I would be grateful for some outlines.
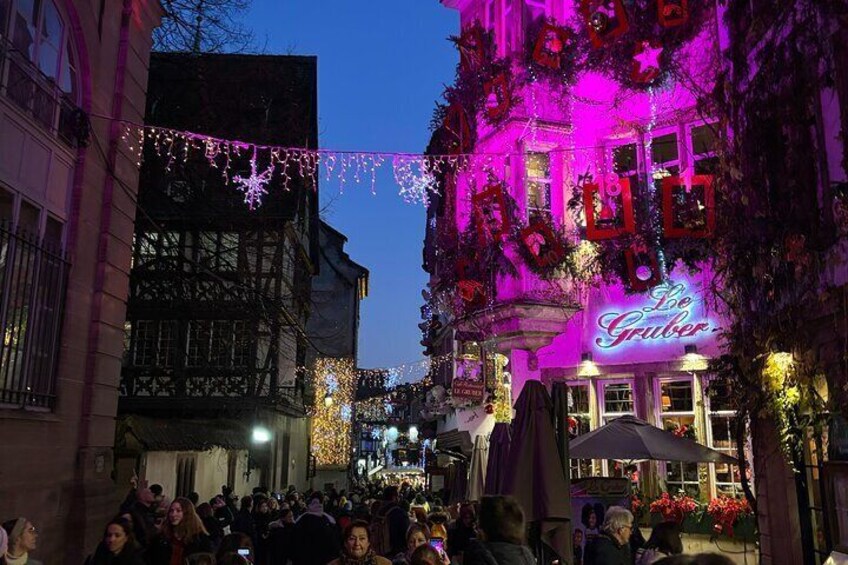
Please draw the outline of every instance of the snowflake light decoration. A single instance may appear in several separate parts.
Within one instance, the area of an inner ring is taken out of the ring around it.
[[[250,161],[250,176],[245,178],[240,175],[233,176],[233,181],[239,186],[236,188],[244,193],[244,201],[252,211],[261,204],[262,197],[268,193],[266,186],[270,181],[274,170],[273,165],[269,167],[260,174],[257,173],[257,151],[254,146],[254,151]]]

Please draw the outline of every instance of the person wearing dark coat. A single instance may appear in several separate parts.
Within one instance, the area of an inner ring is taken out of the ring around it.
[[[169,507],[166,520],[159,535],[154,538],[148,547],[145,556],[148,565],[172,565],[176,563],[182,564],[191,556],[203,553],[212,553],[213,549],[211,540],[194,508],[193,504],[186,498],[181,497],[174,500]]]
[[[256,543],[256,530],[252,512],[253,498],[249,495],[241,498],[239,511],[236,515],[231,525],[231,532],[237,532],[246,534],[250,537],[255,547]]]
[[[325,565],[340,556],[340,535],[335,520],[324,512],[320,497],[313,497],[309,503],[307,511],[298,518],[294,526],[292,560],[294,565]]]
[[[458,519],[448,528],[447,539],[450,540],[448,546],[448,555],[451,557],[464,553],[468,547],[470,540],[476,537],[477,528],[475,511],[473,506],[468,503],[463,503],[460,508]]]
[[[131,523],[122,517],[117,517],[108,523],[104,532],[103,541],[99,544],[94,553],[87,558],[86,565],[144,565],[140,550],[135,541],[133,528]]]
[[[198,506],[196,511],[202,522],[204,527],[208,534],[214,548],[217,548],[224,536],[224,529],[216,519],[213,514],[212,506],[208,503],[203,503]]]
[[[462,558],[463,565],[535,565],[535,558],[525,543],[525,520],[523,510],[517,501],[512,496],[483,496],[480,503],[480,521],[481,539],[470,539]],[[450,536],[447,541],[450,545]]]
[[[279,519],[271,523],[269,530],[270,534],[269,541],[269,558],[268,565],[285,564],[292,558],[293,553],[295,522],[294,524],[293,514],[290,509],[286,507],[281,509]]]
[[[586,547],[584,558],[584,565],[632,565],[630,549],[630,542],[633,526],[633,515],[623,507],[611,506],[606,511],[601,529],[601,534],[592,539]]]
[[[384,556],[394,556],[406,550],[406,533],[409,527],[410,523],[408,512],[401,507],[399,501],[399,494],[398,487],[394,486],[389,486],[384,489],[383,496],[384,501],[377,513],[378,521],[383,521],[387,526],[389,538],[383,542],[388,542],[389,548],[379,548],[383,553]]]

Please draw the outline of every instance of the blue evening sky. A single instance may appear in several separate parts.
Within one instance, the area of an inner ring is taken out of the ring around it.
[[[459,30],[458,12],[442,7],[438,0],[255,0],[246,23],[254,29],[259,45],[265,44],[267,54],[318,55],[319,140],[321,148],[345,150],[422,152],[428,142],[430,116],[445,84],[452,82],[457,54],[447,37]],[[319,181],[324,219],[349,238],[346,249],[351,258],[371,270],[370,296],[363,301],[360,331],[359,366],[364,367],[391,366],[423,358],[418,325],[420,321],[421,291],[427,279],[421,267],[425,216],[424,206],[405,204],[387,166],[376,185],[376,195],[371,195],[370,184],[348,184],[340,195],[338,182]]]

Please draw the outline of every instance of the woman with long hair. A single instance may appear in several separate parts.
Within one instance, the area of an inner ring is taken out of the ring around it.
[[[678,555],[683,553],[683,548],[680,527],[675,522],[667,521],[657,524],[653,529],[651,535],[645,546],[636,553],[636,565],[650,565],[668,556]]]
[[[406,538],[407,550],[394,557],[392,561],[393,565],[409,565],[412,553],[420,546],[428,543],[430,536],[429,528],[425,525],[414,523],[407,529]]]
[[[169,565],[182,564],[189,556],[201,553],[212,553],[212,544],[210,538],[195,510],[194,505],[186,498],[181,497],[175,499],[169,507],[166,519],[160,533],[153,541],[147,551],[147,565]]]
[[[364,521],[354,521],[344,530],[342,555],[338,558],[330,562],[329,565],[391,565],[391,561],[383,557],[376,554],[370,545],[369,528],[369,524]]]
[[[141,556],[141,552],[136,542],[132,523],[121,515],[110,521],[105,528],[103,538],[93,554],[86,560],[86,565],[143,565],[144,561]]]

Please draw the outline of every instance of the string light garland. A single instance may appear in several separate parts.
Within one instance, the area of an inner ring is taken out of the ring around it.
[[[377,174],[382,167],[390,166],[401,197],[408,203],[427,204],[431,195],[438,190],[436,178],[448,171],[459,173],[493,169],[512,156],[524,155],[517,152],[485,152],[470,154],[425,154],[396,152],[350,151],[298,148],[258,144],[244,141],[219,138],[199,133],[155,126],[123,122],[122,140],[136,160],[137,167],[142,165],[145,145],[163,160],[166,172],[197,157],[207,160],[209,166],[219,171],[225,183],[231,184],[244,193],[246,204],[253,209],[259,206],[273,177],[278,176],[282,190],[292,189],[292,179],[297,177],[305,180],[309,186],[316,186],[319,178],[338,181],[342,192],[348,183],[369,183],[372,193],[376,193]],[[597,147],[552,148],[551,154],[572,154],[576,151],[588,151]],[[246,164],[249,169],[248,176],[242,174]]]
[[[356,370],[351,358],[320,358],[315,361],[314,372],[315,402],[313,415],[311,441],[313,453],[319,466],[345,466],[349,463],[352,438],[352,413],[356,387]]]

